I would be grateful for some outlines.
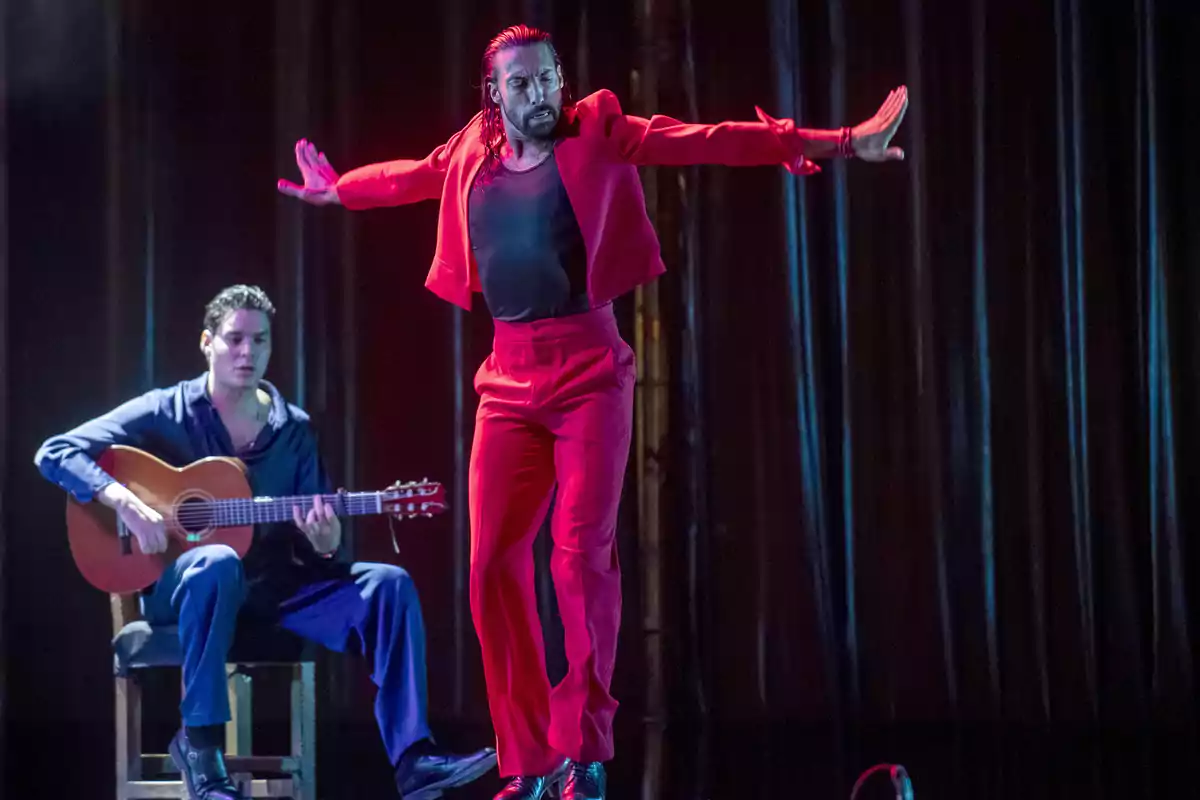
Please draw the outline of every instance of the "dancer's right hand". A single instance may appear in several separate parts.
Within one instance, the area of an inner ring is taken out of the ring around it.
[[[305,184],[301,186],[285,179],[280,179],[277,184],[278,190],[283,194],[297,198],[314,205],[341,204],[335,188],[340,176],[330,165],[323,153],[319,153],[314,145],[305,139],[300,139],[295,146],[295,152],[297,163]]]

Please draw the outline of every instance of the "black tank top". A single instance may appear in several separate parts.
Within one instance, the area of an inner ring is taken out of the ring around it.
[[[586,252],[582,236],[553,155],[541,164],[523,172],[510,171],[498,163],[480,170],[469,198],[468,220],[471,244],[477,264],[482,292],[488,309],[495,319],[513,323],[577,314],[588,310],[586,279]]]

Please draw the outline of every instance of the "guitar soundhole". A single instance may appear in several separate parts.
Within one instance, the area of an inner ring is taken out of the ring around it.
[[[179,526],[185,533],[189,541],[198,541],[203,538],[203,535],[213,527],[213,518],[214,510],[211,504],[205,499],[194,497],[185,499],[180,503],[176,511],[176,520]]]

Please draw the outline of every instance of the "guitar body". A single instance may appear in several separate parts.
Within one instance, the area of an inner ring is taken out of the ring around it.
[[[70,548],[77,567],[89,583],[110,594],[127,594],[141,590],[158,580],[166,567],[188,550],[202,545],[223,544],[231,547],[241,558],[248,551],[253,537],[253,526],[219,527],[209,524],[209,515],[199,511],[207,501],[252,497],[243,462],[230,458],[205,458],[182,468],[176,468],[139,449],[115,445],[105,451],[96,463],[164,517],[168,543],[166,553],[143,554],[135,537],[130,534],[130,553],[123,553],[116,512],[98,502],[82,503],[68,499],[66,519]]]

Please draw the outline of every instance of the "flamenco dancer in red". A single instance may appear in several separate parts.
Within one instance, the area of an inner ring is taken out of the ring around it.
[[[894,90],[873,118],[853,128],[806,130],[758,111],[759,121],[688,124],[658,114],[648,119],[624,114],[616,96],[606,89],[572,102],[557,53],[548,34],[522,25],[505,29],[489,43],[482,61],[482,110],[461,130],[422,160],[400,160],[361,167],[339,176],[313,145],[302,139],[295,147],[304,186],[281,179],[278,191],[313,204],[363,209],[439,199],[441,208],[435,255],[425,285],[438,296],[470,311],[473,292],[480,292],[494,320],[494,350],[479,369],[474,382],[480,398],[470,465],[471,607],[481,649],[501,774],[511,779],[495,800],[535,800],[560,783],[564,800],[596,800],[606,796],[604,763],[614,756],[612,725],[617,703],[609,693],[622,606],[614,525],[630,446],[635,372],[632,349],[619,337],[611,301],[664,272],[658,240],[646,213],[637,165],[780,165],[798,175],[820,171],[812,160],[838,156],[879,162],[904,158],[901,149],[888,146],[907,108],[906,88]],[[532,544],[557,485],[551,569],[564,628],[568,675],[552,689],[547,678],[542,633],[536,607]]]

